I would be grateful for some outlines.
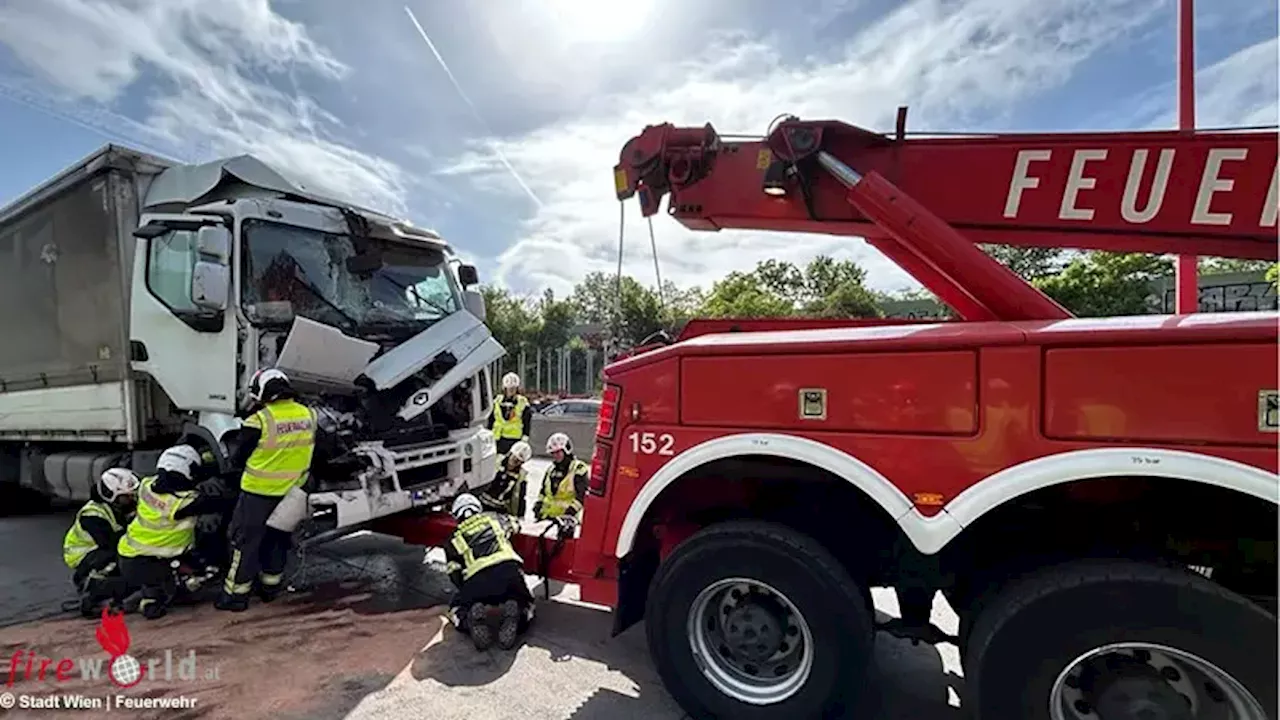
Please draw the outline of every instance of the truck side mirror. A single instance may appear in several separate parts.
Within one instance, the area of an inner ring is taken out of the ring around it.
[[[478,292],[469,290],[464,290],[462,294],[463,298],[463,304],[465,308],[483,322],[486,320],[486,306],[484,298],[482,294]]]
[[[196,248],[200,256],[206,256],[218,264],[225,265],[229,264],[231,254],[232,236],[230,230],[222,226],[203,226],[197,231]]]
[[[466,264],[458,266],[457,270],[459,282],[464,288],[479,284],[478,271],[474,265]]]
[[[192,302],[201,309],[221,312],[227,310],[229,298],[230,272],[228,265],[199,259],[193,266],[190,289]]]

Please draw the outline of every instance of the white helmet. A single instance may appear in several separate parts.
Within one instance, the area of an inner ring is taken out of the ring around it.
[[[529,461],[532,456],[532,446],[527,442],[522,440],[517,442],[512,445],[507,454],[507,458],[517,458],[521,464]]]
[[[189,445],[175,445],[165,450],[160,456],[157,463],[157,469],[175,472],[189,479],[193,477],[193,468],[201,464],[201,455],[195,448]]]
[[[511,372],[504,375],[501,381],[502,388],[505,390],[516,390],[520,388],[521,384],[520,378],[515,372]]]
[[[282,384],[287,388],[290,383],[288,376],[281,370],[274,368],[268,368],[257,371],[249,383],[249,395],[255,402],[262,402],[269,384]]]
[[[469,493],[463,493],[456,498],[452,504],[451,513],[456,519],[461,520],[478,513],[482,512],[482,506],[478,499],[473,495]]]
[[[110,468],[102,473],[99,484],[99,491],[105,501],[111,502],[122,496],[135,494],[140,486],[140,481],[136,474],[125,468]]]
[[[560,432],[556,432],[549,436],[546,445],[546,453],[552,454],[558,451],[572,452],[572,448],[570,439],[567,434]]]

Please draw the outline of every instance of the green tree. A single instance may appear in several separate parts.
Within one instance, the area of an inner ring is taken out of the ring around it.
[[[1214,257],[1200,257],[1198,264],[1199,271],[1204,274],[1247,273],[1265,273],[1276,264],[1272,261]]]
[[[780,294],[755,272],[744,273],[735,271],[713,284],[702,305],[699,315],[714,318],[769,318],[794,316],[796,309],[793,300]]]
[[[486,303],[487,324],[496,339],[513,355],[523,348],[531,347],[540,328],[540,320],[534,307],[526,300],[514,295],[504,288],[491,286],[482,286],[481,291]]]
[[[1152,281],[1172,274],[1172,261],[1166,257],[1135,253],[1116,253],[1098,251],[1085,254],[1071,261],[1060,273],[1036,280],[1034,284],[1077,316],[1094,317],[1148,313]]]
[[[563,346],[569,341],[571,333],[577,321],[577,307],[569,300],[560,300],[556,298],[553,290],[547,288],[537,307],[537,330],[534,340],[537,346],[543,348],[550,348]]]
[[[1028,280],[1032,280],[1057,274],[1063,269],[1065,251],[1059,248],[1023,247],[1016,247],[1000,245],[979,245],[983,251],[1006,266],[1016,274]]]

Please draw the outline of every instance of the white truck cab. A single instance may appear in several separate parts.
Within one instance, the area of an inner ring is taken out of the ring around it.
[[[305,403],[316,409],[322,430],[311,482],[311,509],[322,530],[341,530],[419,505],[437,504],[492,480],[496,464],[494,440],[484,421],[491,408],[489,366],[506,352],[488,331],[475,268],[461,262],[441,235],[395,218],[310,193],[249,155],[198,165],[173,165],[149,156],[146,173],[136,152],[111,146],[13,208],[12,233],[0,226],[0,241],[12,236],[18,250],[41,214],[58,213],[59,198],[84,192],[101,198],[90,219],[110,228],[107,240],[52,235],[45,262],[90,284],[119,287],[122,307],[103,307],[101,319],[60,317],[62,346],[107,321],[125,326],[103,336],[127,338],[127,351],[113,350],[114,341],[58,376],[58,357],[0,372],[9,381],[0,395],[0,481],[15,468],[22,483],[68,499],[83,499],[100,468],[121,462],[145,473],[159,451],[184,431],[203,435],[225,463],[246,410],[245,387],[259,368],[278,367],[289,375]],[[67,263],[57,250],[75,243],[105,244],[118,267],[93,274]],[[75,407],[93,398],[93,434],[76,424]],[[51,431],[39,407],[57,402],[65,430]],[[39,278],[14,268],[20,282],[37,283]]]

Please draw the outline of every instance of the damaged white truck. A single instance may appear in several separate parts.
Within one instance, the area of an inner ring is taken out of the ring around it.
[[[319,416],[325,444],[310,489],[313,529],[339,533],[374,518],[441,501],[491,480],[496,462],[493,437],[483,426],[491,404],[489,365],[506,352],[486,328],[476,269],[461,262],[441,236],[403,221],[311,193],[249,155],[197,165],[183,165],[111,144],[0,210],[0,491],[19,489],[68,500],[83,500],[102,469],[119,465],[150,472],[160,451],[188,431],[211,440],[224,466],[247,379],[261,366],[283,368]]]

